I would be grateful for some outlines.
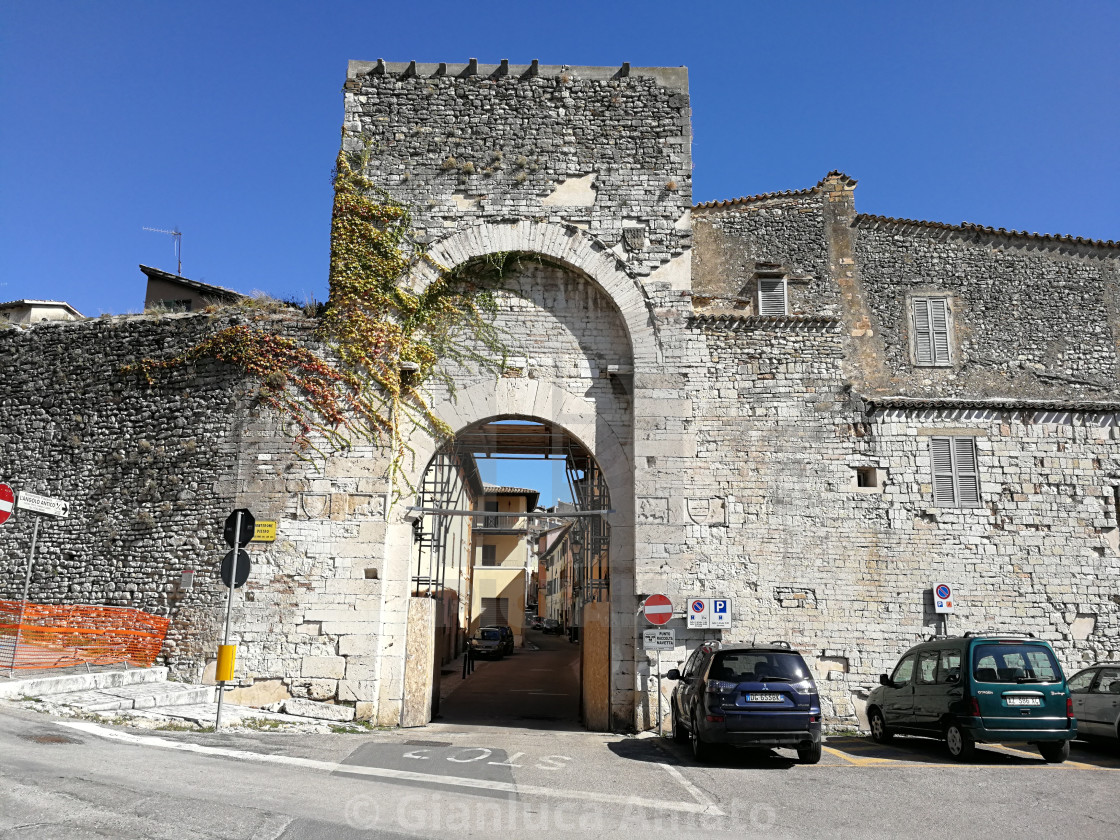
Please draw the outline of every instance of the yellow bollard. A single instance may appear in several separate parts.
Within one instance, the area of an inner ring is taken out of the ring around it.
[[[236,645],[219,645],[216,672],[216,681],[221,682],[233,680],[236,654]]]

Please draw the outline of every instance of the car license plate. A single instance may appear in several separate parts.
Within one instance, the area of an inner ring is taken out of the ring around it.
[[[780,702],[783,700],[783,695],[779,693],[752,693],[747,696],[748,702],[767,702],[765,703]]]
[[[1041,706],[1042,702],[1041,698],[1033,697],[1005,697],[1006,701],[1009,706]]]

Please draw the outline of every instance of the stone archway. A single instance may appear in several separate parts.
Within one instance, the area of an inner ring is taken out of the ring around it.
[[[629,273],[624,262],[610,248],[575,225],[523,220],[505,223],[485,222],[462,228],[432,245],[429,254],[435,264],[450,269],[468,261],[498,252],[518,252],[545,256],[588,278],[614,302],[627,329],[635,368],[659,364],[662,357],[652,305],[642,284]],[[435,278],[437,269],[424,261],[413,280],[417,288],[423,288]]]

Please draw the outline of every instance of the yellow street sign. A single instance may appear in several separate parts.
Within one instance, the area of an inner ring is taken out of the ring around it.
[[[255,524],[255,530],[252,542],[271,542],[276,540],[278,521],[262,521],[258,520]]]

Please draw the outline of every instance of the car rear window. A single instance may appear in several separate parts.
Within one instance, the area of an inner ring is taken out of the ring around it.
[[[752,651],[723,651],[716,653],[707,677],[711,679],[732,682],[745,682],[769,679],[781,679],[796,682],[809,678],[811,674],[800,655],[796,653]]]
[[[1049,648],[1042,645],[1003,643],[999,644],[978,644],[973,651],[973,676],[976,681],[992,683],[1057,682],[1061,680],[1061,670]]]
[[[490,630],[482,630],[480,634],[481,638],[485,640],[500,640],[501,635],[500,631],[496,629]]]

